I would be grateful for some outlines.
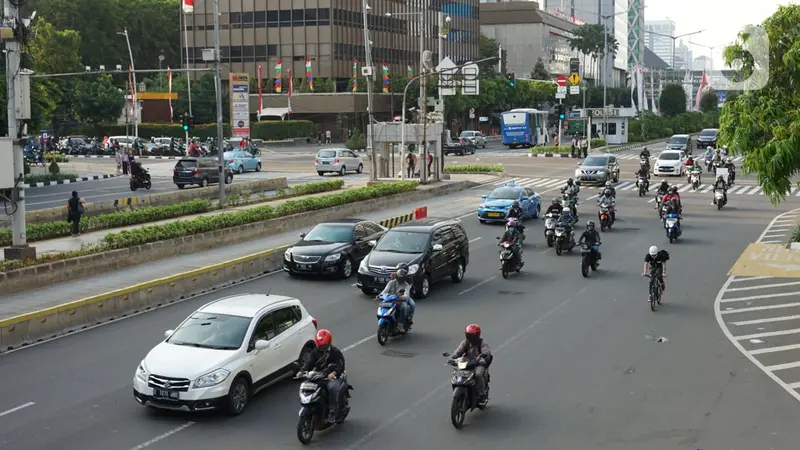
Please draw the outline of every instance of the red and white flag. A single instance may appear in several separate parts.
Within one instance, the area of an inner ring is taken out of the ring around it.
[[[289,84],[288,95],[288,102],[287,104],[288,114],[291,114],[292,109],[291,108],[291,100],[293,92],[293,86],[292,71],[290,68],[288,71]]]
[[[171,92],[172,94],[172,75],[170,67],[168,65],[168,70],[167,74],[168,80],[169,105],[170,115],[170,122],[174,121],[173,120],[173,110]]]
[[[194,0],[182,0],[182,8],[184,13],[188,14],[193,13],[194,9]]]
[[[694,109],[699,111],[700,103],[701,99],[703,95],[709,88],[707,81],[706,74],[707,73],[703,72],[700,86],[697,92],[695,100],[695,105]]]
[[[259,101],[258,110],[259,116],[263,110],[263,102],[262,79],[262,66],[258,65],[257,71],[258,88]]]

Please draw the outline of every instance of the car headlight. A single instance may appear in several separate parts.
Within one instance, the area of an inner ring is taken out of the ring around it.
[[[202,388],[214,386],[219,384],[226,380],[229,375],[230,375],[230,371],[223,369],[219,369],[217,370],[202,376],[195,380],[194,384],[194,388]]]
[[[575,178],[580,177],[581,173],[581,170],[580,169],[576,169],[575,171],[575,175],[573,176],[577,177]]]
[[[142,361],[138,367],[136,373],[136,378],[144,382],[147,382],[148,377],[148,373],[145,367],[145,364],[143,359]]]
[[[359,266],[359,270],[362,271],[367,271],[368,269],[367,261],[366,258],[362,260]]]
[[[341,254],[337,253],[336,254],[332,254],[325,257],[324,261],[328,262],[339,261],[337,260],[341,259]]]
[[[482,209],[486,208],[486,205],[485,204],[481,204],[480,203],[479,208]]]
[[[503,209],[507,211],[509,211],[511,208],[510,204],[509,206],[504,207]]]
[[[408,273],[409,275],[413,275],[419,270],[419,266],[418,264],[414,264],[408,267]]]
[[[287,260],[291,260],[292,254],[292,248],[290,248],[285,251],[284,258]]]

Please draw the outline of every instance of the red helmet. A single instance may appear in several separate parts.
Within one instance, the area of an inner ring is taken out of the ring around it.
[[[480,342],[481,338],[481,329],[479,325],[475,324],[470,324],[465,327],[465,336],[466,340],[472,344],[476,345]]]
[[[320,329],[315,336],[314,341],[317,346],[330,345],[332,342],[332,334],[326,329]]]

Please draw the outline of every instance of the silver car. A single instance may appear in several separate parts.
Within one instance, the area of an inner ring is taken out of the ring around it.
[[[348,171],[362,173],[364,167],[362,158],[352,151],[344,148],[331,148],[321,150],[317,153],[315,161],[315,169],[320,177],[327,173],[339,173],[342,177]]]
[[[477,148],[486,148],[487,143],[485,138],[480,131],[463,131],[459,137],[462,141],[467,140],[473,144]]]

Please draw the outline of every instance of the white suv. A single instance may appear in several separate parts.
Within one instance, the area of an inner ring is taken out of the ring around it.
[[[152,349],[137,367],[133,380],[134,399],[140,404],[158,408],[189,411],[221,409],[233,415],[241,414],[247,407],[251,397],[260,390],[294,374],[291,365],[296,362],[304,363],[312,354],[317,322],[297,299],[283,296],[258,294],[242,294],[216,300],[203,306],[187,318],[174,330],[168,330],[165,334],[167,338]]]

